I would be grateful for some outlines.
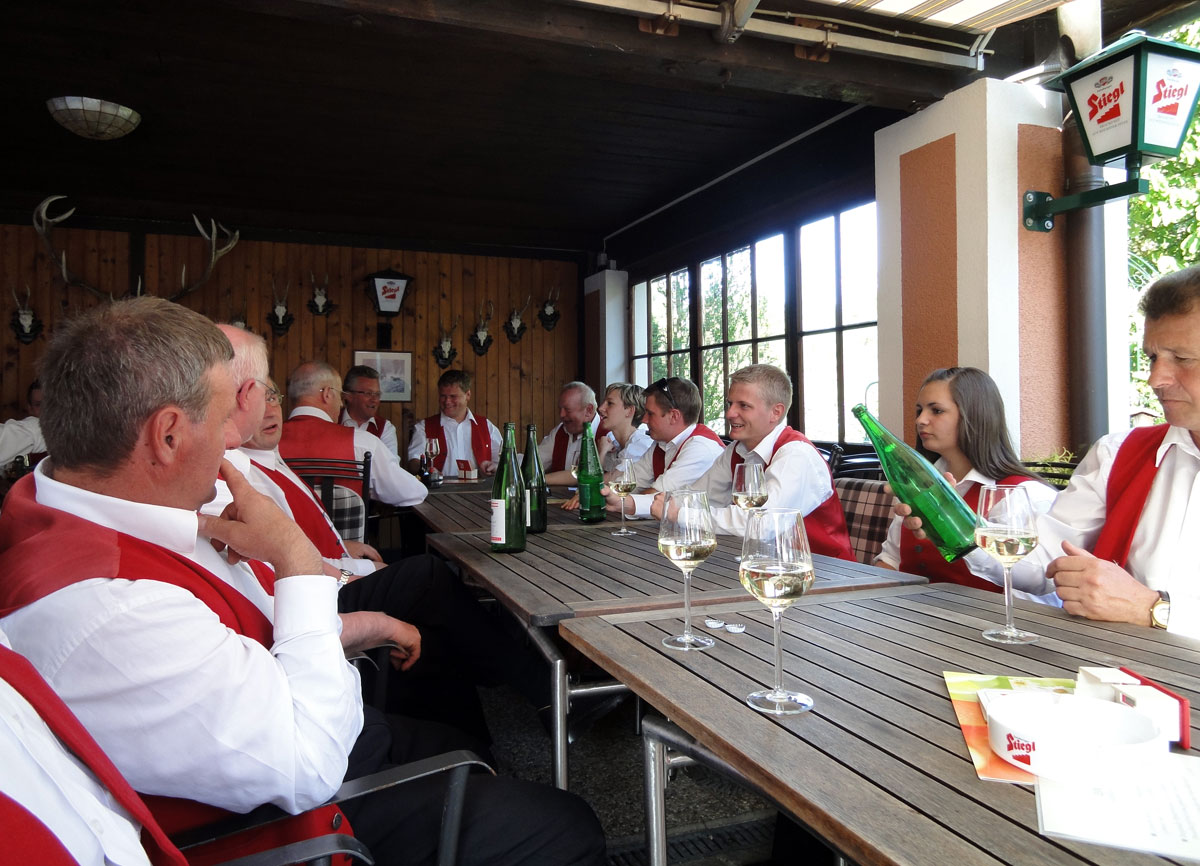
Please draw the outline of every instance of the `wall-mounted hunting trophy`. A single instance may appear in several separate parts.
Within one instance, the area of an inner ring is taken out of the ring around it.
[[[312,314],[318,316],[326,316],[338,306],[328,299],[329,275],[325,274],[325,279],[323,285],[318,285],[314,274],[310,271],[311,282],[313,289],[313,294],[306,306]]]
[[[486,315],[485,311],[485,303],[480,303],[479,318],[476,323],[474,331],[469,335],[468,340],[477,356],[481,356],[487,353],[494,339],[489,332],[488,325],[494,314],[494,303],[489,299],[486,303]]]
[[[275,282],[273,278],[272,285],[274,304],[272,312],[268,316],[268,322],[274,335],[279,338],[285,336],[296,318],[287,308],[287,299],[290,288],[290,278],[285,287],[285,291],[281,297],[277,290]]]
[[[240,235],[240,231],[231,232],[222,225],[211,219],[209,232],[207,233],[197,217],[193,213],[193,219],[198,231],[208,246],[208,261],[204,270],[198,280],[189,284],[187,280],[187,267],[185,263],[181,271],[180,290],[168,298],[173,302],[196,290],[206,283],[211,276],[217,262],[237,245]],[[219,249],[215,243],[219,232],[225,236],[226,241]]]
[[[242,311],[231,315],[229,322],[233,327],[243,330],[250,331],[247,321],[247,315],[244,309]]]
[[[543,301],[538,313],[538,318],[546,331],[553,330],[561,316],[561,312],[559,308],[560,289],[556,285],[549,293],[546,299]]]
[[[519,310],[515,308],[511,310],[510,314],[504,323],[503,327],[507,336],[511,343],[515,343],[519,342],[527,328],[526,324],[522,320],[532,301],[532,296],[530,295],[523,306]]]
[[[457,350],[452,345],[452,335],[457,328],[460,321],[457,317],[451,329],[446,330],[439,319],[439,340],[432,350],[432,354],[439,368],[445,369],[450,366],[457,354]]]
[[[15,289],[11,289],[17,307],[11,318],[11,325],[18,340],[23,344],[29,344],[40,335],[43,329],[43,323],[36,315],[30,306],[31,290],[27,283],[26,288],[26,300],[23,305],[17,296]]]

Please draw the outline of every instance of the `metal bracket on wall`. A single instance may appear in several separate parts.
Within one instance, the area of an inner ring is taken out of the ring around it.
[[[1022,224],[1027,230],[1045,233],[1051,231],[1055,226],[1054,216],[1061,213],[1091,207],[1122,198],[1149,192],[1149,180],[1133,176],[1125,181],[1074,195],[1056,199],[1049,193],[1029,190],[1024,193],[1022,199]]]

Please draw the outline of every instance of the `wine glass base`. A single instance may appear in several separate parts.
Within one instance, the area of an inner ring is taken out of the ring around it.
[[[1035,642],[1039,639],[1038,635],[1020,630],[1014,627],[1003,626],[982,631],[982,636],[991,641],[1004,644],[1017,645],[1029,644]]]
[[[616,536],[632,536],[637,534],[637,532],[632,530],[624,529],[620,529],[611,533],[611,535]]]
[[[794,714],[806,712],[812,709],[814,703],[810,697],[801,693],[784,690],[778,691],[771,689],[754,692],[747,696],[746,703],[752,708],[761,712],[777,715]]]
[[[667,637],[662,640],[663,647],[680,651],[703,650],[712,647],[715,643],[714,639],[706,636],[694,634],[686,634]]]

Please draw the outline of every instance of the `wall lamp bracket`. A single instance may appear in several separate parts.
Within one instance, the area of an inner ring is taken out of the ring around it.
[[[1149,181],[1132,172],[1130,177],[1125,181],[1057,199],[1047,192],[1027,191],[1022,196],[1022,223],[1027,230],[1045,233],[1051,231],[1055,224],[1054,216],[1061,213],[1092,207],[1115,200],[1149,192]]]

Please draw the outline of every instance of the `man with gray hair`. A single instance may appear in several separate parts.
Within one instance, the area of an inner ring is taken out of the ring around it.
[[[571,484],[575,481],[570,469],[578,464],[584,424],[595,420],[597,403],[594,390],[584,382],[572,381],[565,384],[560,391],[558,402],[560,423],[547,434],[539,444],[539,453],[548,484]]]
[[[372,454],[370,495],[381,502],[397,506],[414,505],[424,500],[428,492],[418,479],[400,467],[397,455],[376,437],[363,429],[346,427],[336,422],[342,407],[341,385],[343,379],[334,367],[322,361],[309,361],[298,366],[289,377],[288,394],[294,408],[285,423],[279,450],[284,459],[315,458],[362,460],[367,452]]]

